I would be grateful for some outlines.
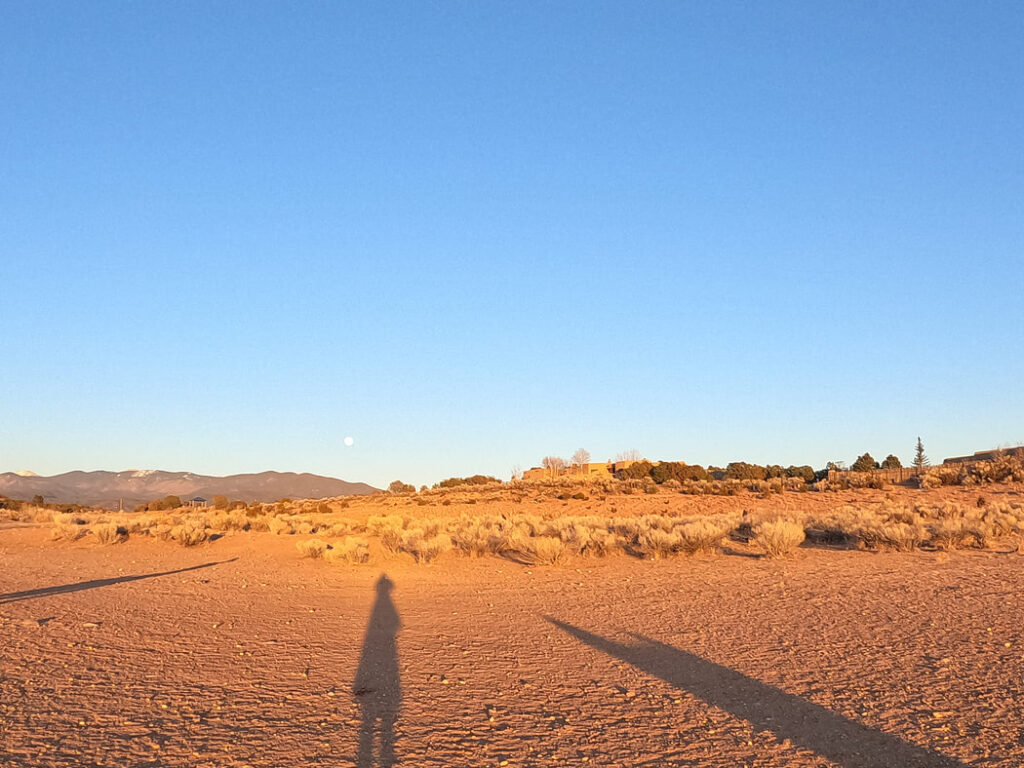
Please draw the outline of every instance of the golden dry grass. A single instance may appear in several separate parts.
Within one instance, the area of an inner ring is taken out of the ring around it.
[[[314,559],[323,557],[328,547],[327,543],[319,539],[312,539],[301,541],[295,544],[302,557],[305,557]]]
[[[368,542],[363,537],[346,537],[332,543],[324,555],[324,559],[333,564],[364,564],[370,561]]]
[[[801,524],[786,520],[765,521],[754,529],[754,543],[769,557],[782,557],[795,551],[805,540],[805,531]]]
[[[108,523],[101,523],[94,526],[91,529],[99,542],[106,545],[121,543],[128,540],[129,536],[127,529],[112,522]]]
[[[696,496],[697,483],[667,484],[648,490],[642,482],[605,481],[586,485],[575,482],[493,484],[485,487],[442,489],[411,494],[253,505],[246,509],[220,510],[183,509],[121,515],[95,510],[72,515],[26,506],[10,513],[28,519],[49,519],[54,540],[78,541],[91,529],[98,534],[85,541],[101,543],[100,530],[124,532],[193,546],[210,540],[212,532],[228,536],[270,534],[316,536],[325,543],[319,556],[337,562],[348,562],[344,542],[356,536],[374,557],[410,557],[418,563],[435,562],[451,550],[466,557],[502,557],[535,564],[556,564],[583,558],[617,556],[655,558],[719,552],[728,540],[731,551],[747,548],[777,557],[797,546],[776,542],[780,520],[805,531],[809,545],[895,551],[1015,548],[1024,532],[1024,511],[1020,489],[1013,485],[953,490],[944,485],[939,491],[857,489],[841,493],[793,493],[787,484],[758,488],[735,481],[718,483],[707,496]],[[297,546],[303,557],[310,545],[300,542]],[[115,540],[114,533],[103,533],[103,540]]]

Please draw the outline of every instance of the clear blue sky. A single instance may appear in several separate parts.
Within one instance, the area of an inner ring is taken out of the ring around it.
[[[650,457],[723,465],[731,460],[804,464],[894,452],[907,462],[918,434],[932,459],[1024,440],[1024,5],[1018,2],[905,3],[539,2],[262,3],[42,2],[0,2],[0,471],[151,468],[221,474],[269,469],[314,472],[383,485],[396,478],[419,484],[476,472],[499,475],[584,446],[599,460],[633,447]]]

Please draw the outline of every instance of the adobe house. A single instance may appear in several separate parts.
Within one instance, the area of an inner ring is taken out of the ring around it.
[[[947,458],[943,460],[943,464],[950,464],[967,463],[985,461],[993,461],[1000,455],[1015,456],[1024,459],[1024,446],[1019,446],[1014,448],[985,450],[976,452],[973,455]]]
[[[523,481],[539,481],[561,477],[576,479],[588,479],[611,478],[615,472],[626,468],[637,462],[630,460],[616,462],[590,463],[570,465],[558,470],[539,467],[532,468],[523,472]]]

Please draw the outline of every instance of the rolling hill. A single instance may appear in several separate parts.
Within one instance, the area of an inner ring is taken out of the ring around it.
[[[47,477],[25,472],[0,474],[0,493],[10,498],[28,500],[39,494],[47,502],[114,508],[123,503],[125,509],[131,509],[138,504],[170,495],[177,495],[183,500],[200,497],[210,500],[214,495],[221,494],[233,500],[270,502],[283,498],[318,498],[369,494],[378,490],[367,484],[305,473],[278,472],[270,471],[252,474],[239,474],[222,477],[156,470],[127,470],[121,472],[99,471],[75,471]]]

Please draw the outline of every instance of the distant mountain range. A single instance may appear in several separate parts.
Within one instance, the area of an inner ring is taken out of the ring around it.
[[[0,473],[0,494],[13,499],[29,500],[40,494],[47,503],[68,503],[99,507],[132,509],[139,504],[170,495],[178,496],[184,501],[197,497],[209,500],[218,493],[234,500],[269,502],[284,498],[320,498],[370,494],[377,490],[368,484],[349,482],[334,478],[305,473],[299,474],[268,471],[256,474],[241,474],[221,477],[155,470],[129,470],[120,472],[100,471],[75,471],[48,477],[40,476],[28,471]]]

